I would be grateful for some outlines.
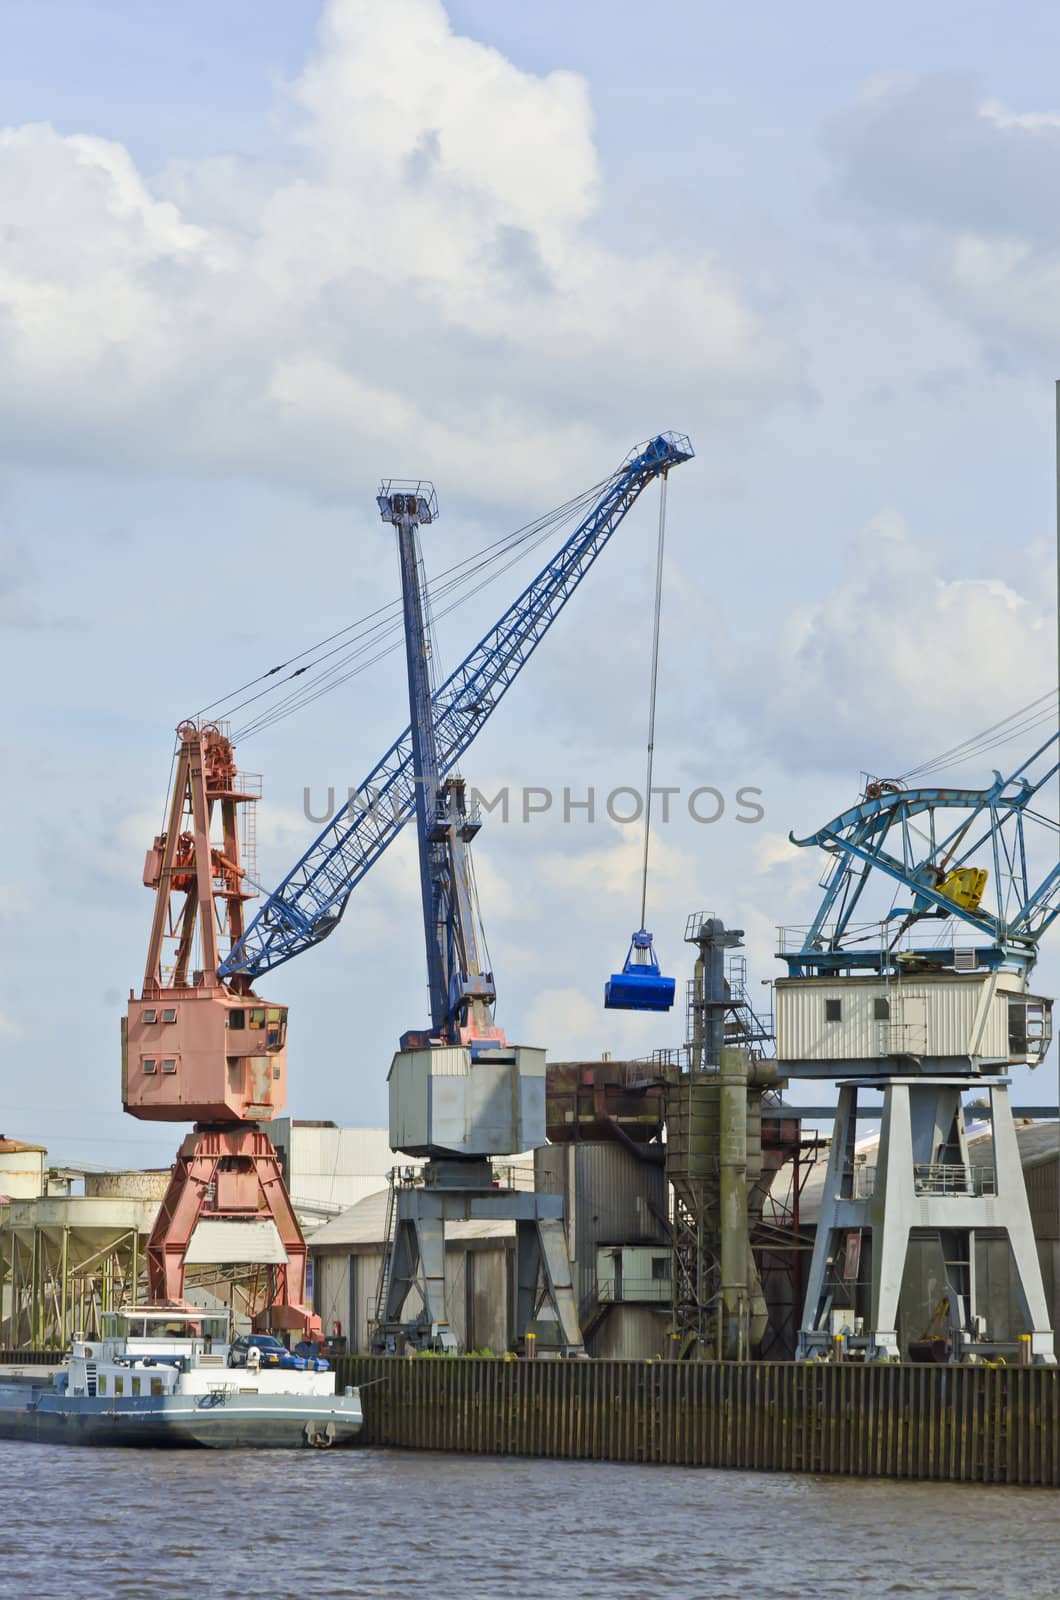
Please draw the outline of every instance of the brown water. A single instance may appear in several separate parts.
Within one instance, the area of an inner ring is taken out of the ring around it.
[[[586,1463],[565,1463],[367,1450],[341,1454],[98,1450],[0,1442],[4,1505],[0,1542],[0,1595],[29,1600],[305,1600],[391,1600],[715,1600],[876,1600],[893,1596],[1049,1600],[1060,1594],[1060,1499],[1051,1491],[944,1486]]]

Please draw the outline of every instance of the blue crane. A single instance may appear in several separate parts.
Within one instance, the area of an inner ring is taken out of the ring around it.
[[[602,486],[598,500],[543,569],[436,691],[430,694],[420,661],[410,662],[417,703],[422,708],[264,904],[218,969],[221,978],[243,977],[251,982],[326,938],[339,922],[354,888],[414,814],[423,828],[443,833],[445,827],[474,831],[475,823],[455,789],[444,793],[440,783],[455,767],[648,483],[695,455],[688,437],[669,431],[635,448]],[[431,978],[432,1028],[465,1024],[468,1012],[489,1004],[490,979],[467,969],[467,958],[451,946],[451,930],[438,930],[427,896],[428,868],[422,871]],[[441,797],[447,809],[444,827],[431,811]],[[430,515],[430,485],[426,495],[415,495]],[[412,638],[406,597],[406,645]]]
[[[431,1018],[430,1034],[408,1033],[402,1037],[402,1049],[429,1042],[431,1037],[470,1046],[472,1053],[504,1042],[503,1033],[493,1023],[491,1009],[496,998],[492,975],[482,971],[477,949],[476,922],[468,845],[480,827],[476,806],[468,806],[467,785],[461,777],[441,778],[432,706],[430,671],[431,642],[428,630],[417,529],[438,519],[438,506],[433,484],[388,480],[381,483],[377,501],[382,518],[397,529],[402,592],[423,917],[426,942]]]
[[[1039,939],[1060,913],[1060,872],[1055,845],[1056,824],[1033,808],[1034,797],[1060,773],[1059,734],[1054,734],[1006,777],[996,770],[991,785],[981,789],[929,787],[906,788],[893,780],[870,781],[861,800],[806,838],[789,837],[798,847],[818,846],[835,858],[823,884],[824,897],[799,949],[781,952],[793,977],[857,969],[894,968],[899,941],[906,928],[930,918],[956,918],[974,931],[976,964],[989,968],[1009,967],[1026,975],[1035,965]],[[875,871],[909,892],[882,919],[895,927],[883,941],[852,920]],[[1048,854],[1036,851],[1030,824],[1053,834]],[[931,951],[932,960],[952,966],[954,949],[942,946]]]

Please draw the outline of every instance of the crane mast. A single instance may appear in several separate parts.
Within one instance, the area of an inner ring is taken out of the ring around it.
[[[430,670],[431,646],[426,616],[417,530],[438,520],[437,495],[427,482],[401,483],[389,479],[380,486],[377,502],[383,520],[396,528],[400,563],[421,887],[431,1013],[430,1036],[448,1043],[504,1044],[503,1034],[492,1022],[490,1010],[496,998],[491,976],[480,971],[468,847],[479,828],[478,816],[468,810],[466,785],[461,778],[440,778]]]

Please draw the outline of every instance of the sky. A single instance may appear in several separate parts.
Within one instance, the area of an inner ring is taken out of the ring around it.
[[[380,475],[432,477],[443,515],[423,537],[427,571],[440,571],[606,477],[635,443],[667,427],[690,434],[697,457],[670,477],[655,776],[682,794],[653,841],[648,914],[666,970],[688,978],[687,914],[705,909],[744,929],[753,990],[767,1004],[778,926],[809,922],[823,860],[789,844],[858,799],[862,773],[903,773],[1056,684],[1053,382],[1060,370],[1060,110],[1054,77],[1060,17],[1024,2],[854,8],[836,3],[671,4],[662,27],[625,2],[500,6],[484,0],[161,5],[5,0],[0,27],[0,644],[4,673],[4,858],[0,873],[0,1049],[9,1096],[2,1132],[46,1144],[57,1160],[167,1165],[176,1132],[130,1121],[120,1111],[118,1028],[125,996],[141,983],[151,908],[140,868],[163,814],[176,723],[396,595],[397,557],[373,503]],[[475,848],[482,907],[507,1035],[559,1058],[638,1054],[684,1041],[684,1018],[605,1013],[601,990],[640,918],[637,828],[557,805],[527,821],[490,819]],[[645,495],[463,763],[477,787],[607,793],[643,781],[657,500]],[[384,1123],[386,1071],[399,1034],[427,1018],[414,842],[407,831],[360,887],[336,936],[261,984],[290,1007],[289,1088],[293,1115]],[[407,721],[401,653],[237,747],[241,765],[263,774],[258,873],[280,880],[315,835],[304,806],[361,779]],[[449,671],[533,573],[531,562],[438,622],[435,659]],[[717,822],[693,821],[686,796],[708,784],[727,802]],[[1017,743],[953,775],[970,784],[1026,751]],[[1052,1099],[1052,1066],[1017,1079],[1018,1098]],[[761,821],[742,822],[736,793],[760,789]],[[1037,973],[1051,993],[1060,963],[1048,943]]]

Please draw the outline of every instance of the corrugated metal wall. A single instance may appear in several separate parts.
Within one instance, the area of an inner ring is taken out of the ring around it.
[[[1039,1160],[1023,1168],[1035,1237],[1040,1240],[1054,1240],[1060,1238],[1060,1156],[1046,1161]]]
[[[873,980],[781,980],[776,986],[777,1057],[783,1061],[875,1058],[895,1048],[938,1056],[968,1055],[984,977],[948,975],[941,983],[928,983],[909,979],[887,984]],[[992,1001],[977,1054],[994,1058],[1008,1056],[1008,991],[999,988]],[[927,1034],[923,1053],[911,1036],[917,1027],[914,1007],[905,1003],[918,1001],[927,1004]],[[874,1000],[890,999],[890,1022],[874,1019]],[[842,1004],[842,1021],[826,1022],[826,1001],[837,1000]]]
[[[593,1358],[636,1360],[665,1358],[671,1354],[671,1315],[669,1305],[659,1308],[633,1304],[617,1304],[607,1313],[593,1339]]]
[[[446,1299],[451,1324],[460,1344],[473,1349],[488,1348],[502,1353],[511,1343],[510,1265],[514,1242],[500,1238],[494,1246],[469,1249],[457,1241],[449,1241],[446,1252]],[[350,1344],[351,1353],[368,1353],[370,1337],[369,1322],[374,1311],[381,1257],[381,1251],[315,1252],[314,1308],[322,1319],[326,1333],[339,1321]],[[405,1313],[410,1319],[417,1314],[421,1304],[419,1293],[411,1292]],[[468,1258],[472,1263],[469,1275]]]
[[[662,1166],[640,1161],[620,1143],[578,1143],[549,1145],[535,1152],[536,1183],[543,1192],[563,1195],[569,1248],[579,1306],[585,1305],[595,1295],[597,1246],[602,1243],[629,1243],[667,1240],[667,1235],[658,1217],[667,1215],[666,1179]]]
[[[1060,1486],[1060,1373],[1059,1369],[772,1363],[688,1363],[635,1361],[397,1360],[385,1359],[339,1361],[339,1384],[384,1380],[364,1389],[364,1443],[461,1452],[670,1464],[927,1480]]]

